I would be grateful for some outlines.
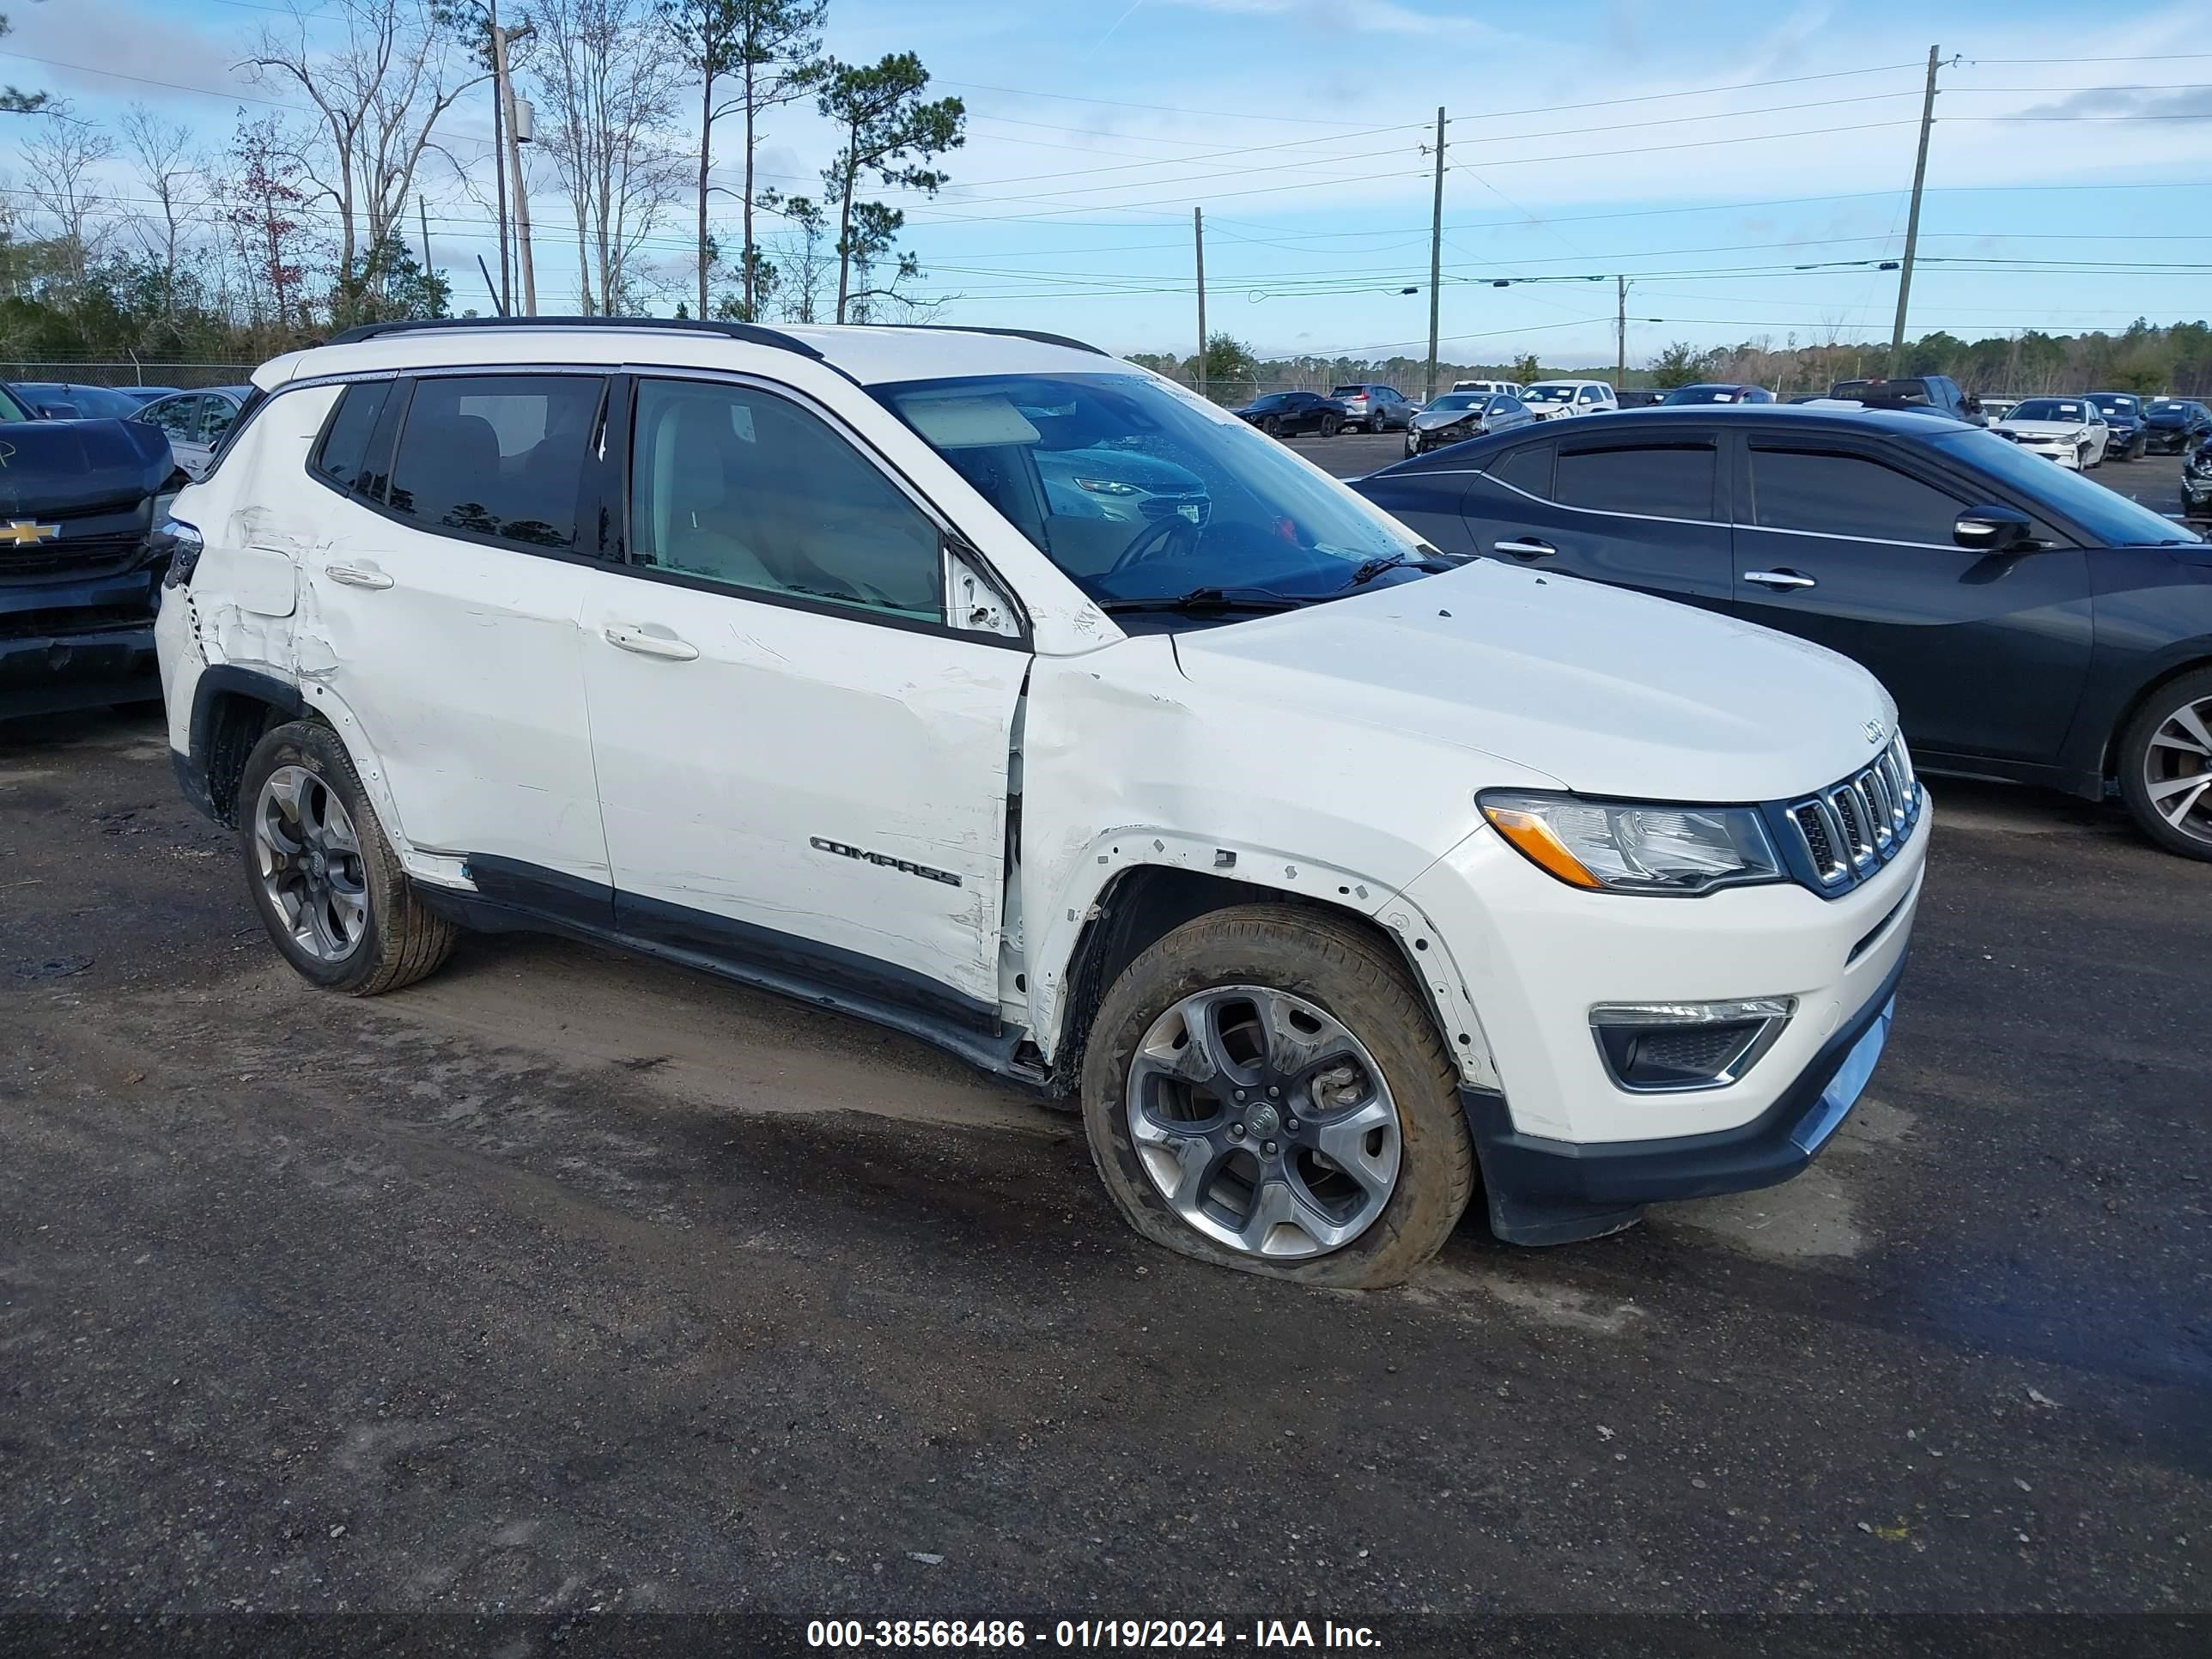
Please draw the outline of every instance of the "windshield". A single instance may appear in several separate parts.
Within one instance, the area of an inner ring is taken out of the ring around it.
[[[3,386],[0,386],[0,423],[11,423],[27,421],[32,418],[30,413],[12,391]]]
[[[2110,394],[2093,398],[2089,400],[2101,411],[2108,416],[2114,414],[2134,415],[2139,412],[2139,405],[2136,398],[2125,395]]]
[[[1983,429],[1963,428],[1944,433],[1931,441],[1980,471],[1991,475],[2031,501],[2045,504],[2055,513],[2079,525],[2100,544],[2109,546],[2193,544],[2203,539],[2184,526],[2076,472],[2053,465],[2037,455]]]
[[[1532,404],[1570,404],[1575,397],[1576,389],[1572,385],[1532,385],[1522,393],[1522,401]]]
[[[1462,410],[1479,406],[1486,401],[1488,394],[1480,393],[1449,393],[1439,396],[1425,407],[1425,412]]]
[[[1690,386],[1678,388],[1668,393],[1661,401],[1666,404],[1716,404],[1738,401],[1740,388],[1729,386]]]
[[[1400,525],[1287,449],[1212,404],[1147,375],[1113,374],[961,378],[877,387],[873,392],[1048,557],[1096,599],[1173,598],[1202,588],[1256,588],[1300,599],[1336,592],[1370,560],[1418,556],[1420,544]]]
[[[2068,422],[2081,422],[2089,419],[2089,407],[2080,401],[2045,398],[2027,400],[2014,407],[2010,412],[2010,418],[2021,421]]]

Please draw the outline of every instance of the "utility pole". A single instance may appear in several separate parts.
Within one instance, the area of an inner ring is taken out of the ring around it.
[[[507,177],[504,102],[504,76],[500,71],[504,57],[495,0],[488,0],[489,27],[494,61],[495,180],[500,269],[499,283],[493,296],[500,316],[512,315],[511,262],[506,181]]]
[[[516,105],[507,55],[507,46],[532,34],[535,26],[526,23],[516,28],[493,27],[495,68],[504,117],[507,155],[513,174],[513,199],[518,267],[521,289],[521,315],[535,316],[536,306],[527,186],[523,170],[520,146],[524,137],[518,126]]]
[[[1205,277],[1204,268],[1202,208],[1194,207],[1194,220],[1195,245],[1198,337],[1198,354],[1196,366],[1197,391],[1202,398],[1208,395]]]
[[[418,191],[417,201],[422,252],[422,271],[427,279],[432,273],[430,242],[427,217],[427,210],[422,194]]]
[[[1617,364],[1615,390],[1617,395],[1625,383],[1626,364],[1626,297],[1628,283],[1625,276],[1616,276],[1617,295]]]
[[[1437,394],[1438,349],[1441,231],[1444,163],[1445,109],[1440,106],[1437,114],[1430,295],[1429,339],[1424,402],[1432,402]]]
[[[1929,55],[1923,105],[1904,252],[1901,264],[1899,296],[1890,351],[1889,371],[1893,376],[1901,366],[1911,284],[1917,248],[1917,242],[1933,114],[1940,47],[1932,45]]]

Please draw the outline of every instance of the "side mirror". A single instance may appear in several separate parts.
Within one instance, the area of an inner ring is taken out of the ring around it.
[[[2026,517],[2007,507],[1984,506],[1966,508],[1954,520],[1954,542],[1967,550],[1985,554],[2000,554],[2021,550],[2033,544],[2032,525]]]

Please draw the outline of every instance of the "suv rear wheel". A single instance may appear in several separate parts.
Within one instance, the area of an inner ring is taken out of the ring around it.
[[[1091,1035],[1082,1079],[1083,1114],[1095,1164],[1121,1214],[1146,1238],[1200,1261],[1320,1287],[1376,1288],[1400,1282],[1441,1248],[1466,1207],[1474,1183],[1473,1149],[1457,1098],[1455,1069],[1417,991],[1384,947],[1352,925],[1309,909],[1255,905],[1213,913],[1179,927],[1139,956],[1105,995]]]
[[[2187,672],[2157,690],[2126,728],[2119,745],[2118,767],[2122,798],[2134,820],[2148,836],[2167,850],[2200,860],[2212,860],[2212,667]]]
[[[334,731],[315,721],[298,721],[276,727],[262,738],[246,763],[239,797],[241,853],[254,905],[277,949],[301,975],[321,988],[370,996],[411,984],[435,969],[450,952],[458,930],[422,906],[366,795],[351,759]]]

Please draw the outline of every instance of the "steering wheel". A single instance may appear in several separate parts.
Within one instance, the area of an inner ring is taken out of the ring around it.
[[[1131,540],[1104,574],[1115,575],[1151,558],[1190,550],[1187,546],[1176,546],[1178,541],[1194,541],[1198,528],[1179,515],[1163,520]]]

